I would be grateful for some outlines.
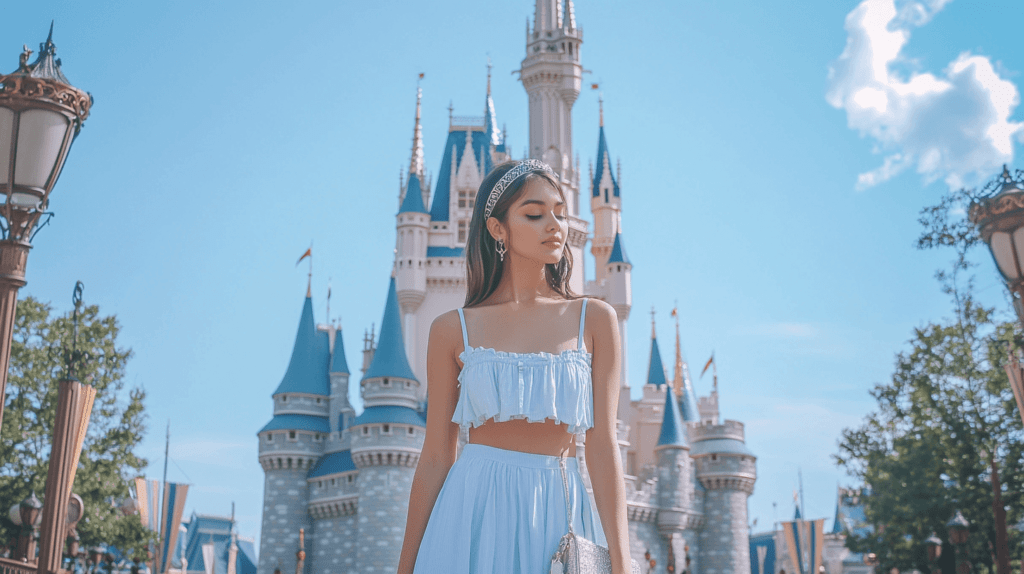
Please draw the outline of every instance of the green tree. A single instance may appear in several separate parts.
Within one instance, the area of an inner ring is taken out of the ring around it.
[[[893,567],[928,571],[925,541],[933,531],[946,541],[945,524],[958,508],[971,524],[970,555],[972,563],[993,572],[996,529],[992,468],[997,468],[1003,505],[1008,505],[1007,522],[1012,525],[1023,517],[1024,457],[1022,446],[1024,432],[1004,369],[1009,348],[1015,344],[1015,324],[1000,320],[994,309],[983,306],[974,298],[968,253],[980,242],[976,232],[956,208],[972,200],[969,190],[949,194],[939,205],[922,210],[923,232],[918,243],[919,248],[953,247],[957,254],[950,270],[937,272],[937,278],[952,302],[953,317],[916,328],[906,350],[897,355],[892,380],[876,385],[870,393],[878,405],[859,427],[843,430],[835,460],[872,490],[865,500],[865,513],[875,532],[864,537],[848,536],[846,545],[856,552],[876,552],[883,573]],[[1010,528],[1010,552],[1020,555],[1021,535]]]
[[[86,512],[76,527],[83,545],[112,544],[126,552],[143,552],[151,535],[136,515],[125,516],[115,504],[129,495],[129,480],[140,473],[148,462],[134,454],[146,430],[143,403],[145,392],[141,389],[125,389],[125,367],[132,354],[131,350],[119,347],[116,341],[120,328],[115,316],[101,316],[97,306],[84,306],[79,313],[77,348],[88,353],[75,370],[76,378],[96,388],[96,396],[72,491],[83,498]],[[41,497],[44,491],[57,402],[58,381],[65,377],[64,349],[71,347],[72,315],[54,315],[52,307],[31,297],[18,302],[0,441],[0,506],[3,513],[34,491]],[[5,542],[17,536],[16,527],[8,518],[0,518],[0,541]]]

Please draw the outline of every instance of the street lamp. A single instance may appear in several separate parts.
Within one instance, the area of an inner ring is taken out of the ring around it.
[[[22,528],[19,554],[22,561],[29,562],[35,562],[36,546],[35,541],[36,535],[36,531],[40,523],[43,506],[33,491],[27,498],[20,503],[19,510],[19,516]]]
[[[954,545],[956,557],[956,570],[957,574],[969,574],[971,569],[968,557],[968,552],[966,546],[968,536],[969,524],[962,514],[958,509],[952,519],[946,524],[950,543]]]
[[[91,95],[72,86],[61,71],[61,61],[55,57],[51,22],[50,33],[32,64],[28,62],[32,52],[26,47],[20,57],[18,70],[6,75],[0,75],[0,203],[0,397],[4,397],[8,370],[18,290],[26,284],[25,273],[28,253],[40,218],[48,212],[49,196],[65,162],[71,145],[89,114],[92,103]],[[2,424],[2,400],[0,400],[0,424]]]

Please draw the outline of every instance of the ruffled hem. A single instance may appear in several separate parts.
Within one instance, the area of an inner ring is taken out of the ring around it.
[[[593,426],[593,410],[591,364],[592,354],[581,350],[569,349],[557,354],[547,353],[513,353],[482,347],[476,348],[470,347],[459,354],[464,366],[459,375],[460,395],[452,421],[463,427],[478,427],[491,418],[498,422],[519,419],[533,423],[550,420],[568,425],[570,434],[580,434]]]

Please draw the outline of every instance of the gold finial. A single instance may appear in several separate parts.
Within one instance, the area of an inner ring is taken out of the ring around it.
[[[652,339],[656,339],[655,322],[655,309],[653,305],[652,306],[651,310],[652,330]]]
[[[491,78],[492,64],[491,59],[488,55],[487,62],[487,85],[486,92],[487,96],[491,96]]]
[[[683,360],[681,351],[681,347],[679,325],[678,304],[677,300],[673,309],[671,315],[675,320],[676,335],[675,340],[675,353],[676,351],[673,384],[675,388],[676,395],[681,397],[683,393]]]
[[[599,126],[603,128],[603,92],[599,94]]]
[[[449,128],[450,130],[453,124],[453,111],[454,109],[452,101],[450,99],[450,103],[448,107],[449,115]]]

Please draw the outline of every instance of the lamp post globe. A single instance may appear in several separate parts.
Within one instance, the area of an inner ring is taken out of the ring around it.
[[[969,220],[978,227],[981,237],[989,247],[997,267],[1014,296],[1014,306],[1019,318],[1024,319],[1024,307],[1021,303],[1021,298],[1024,294],[1024,172],[1016,170],[1012,174],[1005,164],[1002,173],[984,186],[978,199],[969,208]]]
[[[30,243],[41,217],[47,213],[50,195],[64,165],[72,143],[89,114],[93,99],[89,94],[72,86],[63,73],[52,38],[53,28],[51,23],[49,36],[41,43],[35,62],[28,63],[33,52],[26,47],[20,57],[18,68],[12,73],[0,76],[0,396],[4,396],[10,357],[10,349],[18,290],[25,285],[25,271]],[[0,401],[0,423],[2,423],[2,401]]]

